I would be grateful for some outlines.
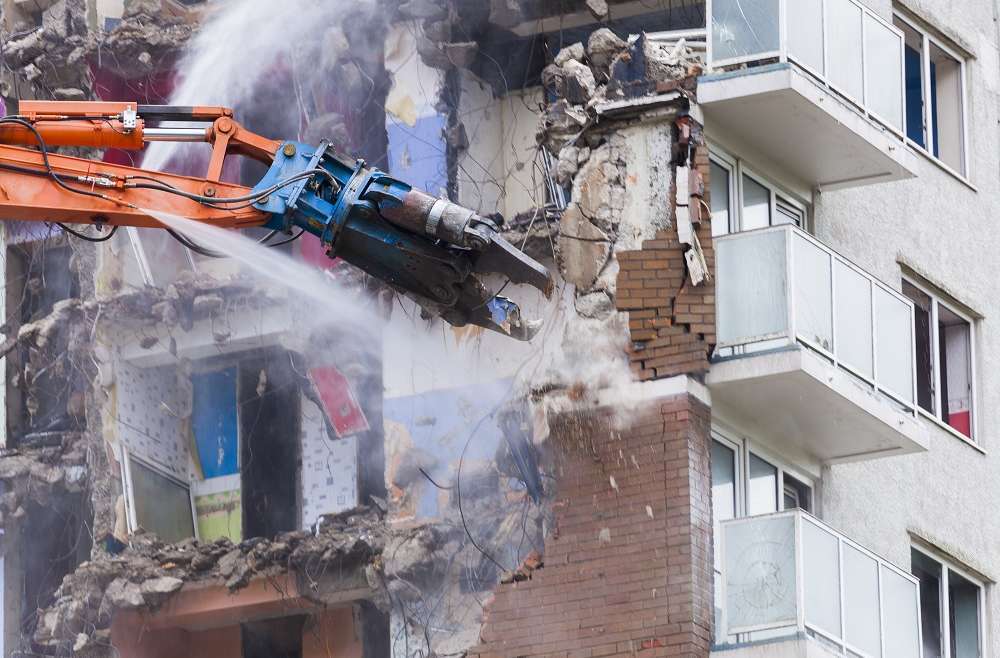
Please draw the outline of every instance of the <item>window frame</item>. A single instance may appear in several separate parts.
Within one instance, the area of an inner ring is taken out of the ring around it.
[[[786,460],[778,458],[771,450],[757,442],[728,427],[712,423],[709,439],[734,452],[734,484],[735,494],[733,519],[748,518],[749,486],[749,462],[751,453],[777,470],[776,482],[777,510],[760,515],[777,514],[786,511],[784,501],[785,473],[808,488],[811,509],[806,511],[819,519],[818,479],[790,465]],[[713,552],[713,578],[722,574],[721,565],[716,562]],[[716,528],[715,512],[714,507],[711,522],[714,536]],[[731,520],[723,519],[719,523]],[[719,604],[717,600],[712,608]],[[715,485],[710,482],[710,489]],[[721,630],[716,627],[715,632]]]
[[[914,149],[930,158],[933,162],[964,181],[968,181],[970,177],[969,132],[968,113],[969,86],[967,79],[967,71],[968,57],[958,52],[939,39],[931,35],[929,30],[920,27],[917,22],[898,9],[893,9],[893,21],[898,20],[921,37],[920,57],[922,102],[922,115],[925,146],[921,146],[904,133],[906,143]],[[930,52],[931,44],[959,63],[960,71],[959,75],[962,128],[961,132],[962,170],[957,170],[935,154],[933,103],[931,99]],[[906,113],[906,99],[904,94],[904,117]]]
[[[976,342],[976,319],[959,309],[957,305],[943,298],[926,285],[922,284],[913,277],[903,275],[902,280],[924,294],[930,299],[931,305],[929,316],[930,341],[932,348],[932,376],[934,380],[934,402],[936,413],[927,412],[916,399],[914,403],[918,413],[962,440],[981,450],[982,446],[979,441],[978,412],[977,357]],[[943,402],[941,398],[941,364],[939,326],[938,319],[939,315],[938,306],[943,305],[950,312],[968,324],[969,328],[970,388],[970,426],[971,436],[967,436],[943,420]]]
[[[125,501],[127,530],[130,535],[138,530],[137,508],[133,483],[132,466],[132,459],[157,475],[187,490],[189,507],[193,530],[193,538],[200,540],[198,529],[194,492],[191,482],[184,482],[151,462],[132,455],[126,445],[121,445],[120,461],[119,466]]]
[[[951,634],[949,584],[949,575],[952,571],[978,588],[977,603],[977,609],[978,615],[977,624],[980,658],[985,658],[988,654],[986,643],[987,638],[986,627],[986,583],[981,579],[973,575],[939,553],[912,542],[910,546],[912,551],[917,552],[941,566],[941,588],[939,594],[939,601],[941,621],[942,658],[955,658],[951,653]],[[923,623],[923,610],[921,609],[920,627]],[[910,572],[912,576],[912,558]]]
[[[800,213],[802,221],[797,227],[811,233],[808,226],[810,216],[808,203],[804,202],[778,184],[771,178],[760,173],[759,169],[747,164],[744,159],[736,157],[717,147],[711,146],[709,154],[710,162],[726,170],[729,175],[729,226],[726,235],[746,231],[743,227],[744,216],[744,175],[768,191],[769,199],[768,209],[769,221],[767,228],[782,225],[774,223],[778,211],[778,206],[782,205]]]
[[[711,438],[734,452],[736,466],[735,481],[736,497],[735,506],[736,514],[734,518],[746,518],[749,500],[749,473],[751,453],[777,470],[776,489],[778,508],[774,513],[786,511],[783,494],[786,474],[805,486],[810,492],[810,510],[805,511],[818,517],[818,502],[816,478],[791,465],[785,460],[780,458],[760,443],[731,431],[712,425]]]

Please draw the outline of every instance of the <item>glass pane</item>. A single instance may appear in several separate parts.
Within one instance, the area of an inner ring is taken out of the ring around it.
[[[918,635],[917,588],[913,583],[889,568],[882,566],[883,607],[885,656],[895,658],[921,658]],[[924,658],[931,658],[931,654],[924,654]]]
[[[951,652],[951,658],[980,658],[980,631],[979,626],[980,614],[979,609],[980,587],[953,571],[949,571],[948,578],[949,588]]]
[[[904,280],[902,286],[902,293],[914,303],[915,345],[915,363],[917,379],[917,402],[920,407],[932,414],[936,414],[934,372],[934,356],[932,348],[931,328],[930,323],[932,300],[928,295],[914,286],[909,282]]]
[[[137,524],[144,529],[155,533],[164,541],[173,543],[194,536],[194,532],[191,503],[188,488],[164,476],[135,460],[130,458],[130,469],[132,481],[133,495]]]
[[[893,32],[885,25],[867,13],[864,18],[865,22],[866,53],[865,68],[867,76],[867,104],[869,109],[898,130],[903,130],[902,76],[903,72],[901,37]]]
[[[742,179],[743,209],[741,230],[746,231],[770,226],[770,190],[747,175],[743,175]]]
[[[712,216],[712,237],[728,234],[730,230],[730,213],[731,201],[730,192],[731,186],[730,171],[714,161],[710,161],[710,205]]]
[[[972,437],[972,393],[973,387],[971,361],[971,329],[969,323],[939,303],[938,306],[939,334],[943,343],[940,356],[941,369],[944,374],[942,385],[943,420],[953,428],[968,437]]]
[[[800,338],[818,347],[828,350],[833,350],[832,282],[832,260],[830,254],[801,235],[797,234],[793,236],[794,253],[793,258],[795,271],[793,281],[795,305],[795,329]]]
[[[964,159],[964,143],[963,92],[962,69],[960,62],[946,53],[931,42],[930,49],[932,118],[934,154],[951,167],[960,173],[965,174]]]
[[[836,36],[829,41],[829,66],[828,79],[837,87],[857,102],[863,102],[862,31],[862,9],[848,0],[828,0],[827,7],[829,25],[828,33]]]
[[[735,451],[713,439],[711,456],[713,521],[715,536],[720,536],[720,522],[736,517],[736,455]],[[715,560],[716,565],[720,563],[719,545],[716,541]]]
[[[777,231],[752,235],[734,235],[716,241],[718,312],[718,340],[725,343],[744,342],[787,331],[785,233]]]
[[[725,602],[728,619],[728,632],[755,627],[794,624],[796,620],[796,585],[794,517],[788,516],[779,518],[767,517],[747,522],[729,524],[724,528],[725,576]]]
[[[800,63],[812,69],[820,75],[824,74],[823,33],[823,11],[822,0],[796,0],[787,3],[788,37],[789,55]]]
[[[750,516],[770,513],[778,511],[777,485],[778,475],[776,467],[750,452],[749,459],[748,494],[747,511]]]
[[[812,495],[811,488],[806,484],[796,479],[785,472],[783,475],[783,486],[784,510],[797,509],[801,509],[808,512],[812,512]]]
[[[838,638],[841,636],[839,554],[839,541],[835,536],[805,519],[802,526],[803,583],[805,606],[805,619],[807,624]]]
[[[921,625],[923,641],[923,658],[940,658],[944,655],[943,646],[942,621],[942,568],[940,564],[922,553],[911,549],[911,572],[919,581]]]
[[[714,0],[712,4],[712,36],[713,59],[717,62],[723,60],[778,51],[780,46],[779,19],[779,0]]]
[[[836,351],[838,360],[867,378],[873,378],[872,289],[871,281],[839,260],[835,262],[836,284],[836,295],[835,316],[837,332],[837,342]]]
[[[872,558],[845,543],[843,547],[844,589],[845,604],[844,608],[846,640],[853,646],[871,656],[877,657],[881,655],[878,578],[878,563]]]
[[[911,333],[912,325],[912,318],[909,305],[876,285],[874,289],[874,307],[877,331],[876,336],[876,357],[878,385],[882,388],[891,392],[902,400],[912,404],[913,400],[913,353]]]
[[[905,106],[907,137],[922,147],[926,148],[924,107],[924,95],[922,53],[923,36],[898,18],[894,18],[894,25],[904,33]]]

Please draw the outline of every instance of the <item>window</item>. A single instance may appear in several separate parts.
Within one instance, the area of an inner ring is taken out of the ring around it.
[[[165,542],[177,542],[194,535],[194,530],[190,489],[187,484],[168,476],[128,454],[126,449],[122,465],[124,472],[124,478],[131,502],[129,520],[130,530],[134,531],[139,528],[152,532]]]
[[[977,658],[981,655],[983,618],[983,585],[974,579],[963,574],[955,568],[919,549],[911,548],[911,573],[920,580],[920,608],[924,658]]]
[[[789,469],[767,455],[747,439],[731,440],[716,432],[713,436],[711,454],[713,527],[715,538],[721,534],[720,522],[740,517],[773,513],[779,511],[799,508],[809,512],[813,510],[813,488],[807,478],[789,473]],[[714,543],[715,585],[717,591],[721,591],[721,562],[720,543],[717,539]],[[716,599],[716,629],[721,629],[721,600]]]
[[[804,205],[793,200],[764,178],[746,168],[740,160],[731,158],[720,153],[713,152],[710,162],[710,193],[713,237],[735,232],[764,228],[777,225],[788,224],[804,227],[806,213]]]
[[[783,510],[798,508],[812,512],[812,485],[804,476],[790,473],[790,468],[769,456],[749,440],[731,440],[716,432],[712,445],[712,490],[714,515],[716,522],[738,517],[772,513]]]
[[[908,139],[963,176],[967,174],[966,132],[965,65],[964,59],[899,15],[895,15],[894,24],[904,33],[905,97],[905,113]]]
[[[903,293],[914,302],[915,310],[917,388],[917,402],[922,410],[970,439],[975,439],[974,394],[974,324],[972,320],[947,305],[926,289],[908,280],[903,280]]]

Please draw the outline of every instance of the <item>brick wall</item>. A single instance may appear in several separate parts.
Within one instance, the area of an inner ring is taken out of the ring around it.
[[[712,564],[709,451],[710,410],[690,396],[682,395],[651,402],[647,410],[637,414],[629,429],[617,430],[607,417],[585,414],[566,415],[554,422],[549,440],[557,457],[557,492],[554,523],[544,546],[544,566],[532,572],[530,579],[501,585],[487,610],[481,645],[469,653],[474,656],[593,658],[608,656],[706,658],[709,654],[712,617]]]
[[[715,292],[712,280],[694,287],[688,276],[684,253],[689,248],[679,241],[676,226],[658,233],[653,240],[644,242],[640,250],[617,254],[620,267],[617,283],[617,308],[628,313],[632,344],[630,355],[631,367],[640,380],[657,379],[687,373],[700,373],[708,370],[708,359],[715,341]],[[703,201],[708,205],[709,173],[708,147],[703,143],[699,127],[692,129],[693,166],[701,175],[704,185]],[[702,220],[695,229],[710,272],[714,274],[714,252],[712,247],[711,222],[707,212],[701,211]],[[692,197],[690,206],[694,209],[697,205],[697,197]],[[670,217],[677,217],[674,207]],[[671,199],[676,199],[672,189]]]

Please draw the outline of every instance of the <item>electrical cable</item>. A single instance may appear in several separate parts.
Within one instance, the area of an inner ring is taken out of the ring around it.
[[[419,471],[432,485],[441,490],[450,490],[454,488],[454,485],[449,486],[445,486],[440,484],[433,479],[423,468],[418,466]]]
[[[473,536],[468,526],[462,505],[461,494],[461,473],[466,453],[469,446],[472,440],[485,420],[492,417],[500,407],[497,405],[492,412],[483,416],[471,430],[461,453],[457,469],[455,482],[456,502],[460,515],[461,522],[465,532],[473,546],[484,556],[489,560],[502,572],[509,571],[502,565],[489,553],[479,545]]]

